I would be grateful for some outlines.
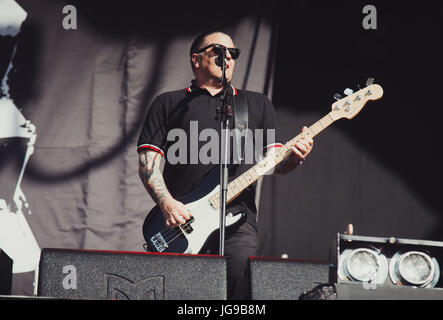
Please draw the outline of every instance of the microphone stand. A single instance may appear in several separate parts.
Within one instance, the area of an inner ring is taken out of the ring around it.
[[[224,49],[223,52],[219,54],[218,58],[221,59],[220,64],[222,71],[222,76],[219,80],[222,84],[223,87],[221,97],[222,105],[221,109],[217,109],[217,113],[221,113],[220,122],[221,133],[220,146],[220,221],[220,232],[219,255],[224,255],[225,230],[226,226],[226,212],[227,196],[228,174],[228,158],[229,136],[229,126],[230,118],[232,118],[232,113],[231,106],[228,105],[227,100],[228,93],[226,75],[226,52]]]

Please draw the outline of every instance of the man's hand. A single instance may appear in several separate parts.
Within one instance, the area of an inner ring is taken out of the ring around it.
[[[304,160],[305,160],[308,155],[311,151],[313,147],[313,139],[309,137],[302,136],[302,137],[298,139],[292,147],[292,153],[275,168],[275,174],[285,174],[291,171]],[[308,129],[305,125],[302,129],[302,132],[304,132]],[[271,152],[275,152],[275,151],[271,149]],[[272,153],[269,154],[272,156]]]
[[[167,227],[172,228],[176,227],[185,223],[190,219],[192,215],[189,210],[182,202],[178,201],[171,197],[165,200],[161,203],[160,207],[163,213],[163,216],[165,220]]]
[[[302,136],[302,137],[298,139],[292,148],[293,153],[289,156],[288,162],[292,163],[293,165],[297,165],[301,162],[299,161],[304,161],[307,156],[311,151],[313,147],[313,139],[309,137]],[[304,132],[308,129],[305,125],[302,129],[302,132]]]

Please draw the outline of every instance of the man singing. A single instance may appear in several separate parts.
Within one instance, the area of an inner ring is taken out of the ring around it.
[[[248,129],[266,131],[276,129],[276,118],[273,105],[264,94],[242,90],[238,90],[231,85],[236,61],[241,51],[236,48],[230,36],[220,31],[211,31],[199,35],[192,44],[190,51],[190,60],[195,78],[189,88],[164,93],[158,96],[151,105],[137,144],[137,150],[139,154],[139,174],[145,188],[162,211],[166,225],[171,229],[184,224],[193,215],[186,206],[176,199],[191,192],[218,164],[189,160],[207,142],[203,141],[187,141],[187,161],[169,161],[167,152],[172,143],[168,139],[168,132],[174,129],[179,129],[185,132],[188,140],[192,138],[193,124],[197,124],[199,133],[205,129],[212,129],[218,132],[220,137],[220,120],[216,117],[222,105],[221,94],[229,94],[231,99],[237,100],[239,95],[243,95],[248,111]],[[248,257],[258,255],[259,242],[257,231],[255,196],[255,184],[252,184],[227,206],[227,211],[235,214],[241,212],[246,213],[246,219],[232,230],[227,230],[223,252],[227,262],[227,299],[250,299],[248,265]],[[293,145],[291,154],[275,168],[274,174],[286,174],[298,166],[312,150],[313,139],[302,137]],[[247,164],[235,164],[229,168],[229,180],[236,178],[248,169]],[[266,156],[272,156],[277,148],[282,146],[275,131],[275,140],[270,143],[264,142]],[[219,55],[222,49],[225,53],[227,86],[220,81],[222,74]],[[218,254],[219,240],[214,238],[204,249],[204,253]],[[160,167],[161,157],[165,157],[165,166],[162,174]],[[198,150],[189,150],[192,143],[198,146]],[[236,119],[230,120],[231,130]]]

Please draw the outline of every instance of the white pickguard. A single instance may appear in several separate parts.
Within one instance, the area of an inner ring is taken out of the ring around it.
[[[186,207],[190,210],[192,215],[195,219],[192,225],[193,231],[190,233],[183,232],[188,241],[188,247],[184,253],[191,254],[197,254],[201,249],[211,233],[220,228],[220,210],[214,208],[210,205],[209,198],[219,191],[220,187],[218,186],[204,197],[194,202],[186,204]],[[229,226],[235,223],[241,218],[241,214],[233,216],[231,215],[226,215],[226,226]]]

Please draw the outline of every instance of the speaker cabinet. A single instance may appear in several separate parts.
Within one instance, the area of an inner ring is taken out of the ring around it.
[[[2,250],[0,248],[0,295],[7,295],[11,294],[12,280],[12,270],[13,262],[11,258]]]
[[[39,266],[38,291],[39,296],[66,298],[93,299],[165,300],[226,300],[226,260],[223,256],[206,255],[169,254],[78,250],[57,249],[43,249]]]
[[[316,283],[328,283],[328,264],[324,262],[318,262],[302,261],[291,259],[280,259],[249,257],[250,266],[251,288],[251,296],[253,300],[298,300],[300,295],[316,286]]]

